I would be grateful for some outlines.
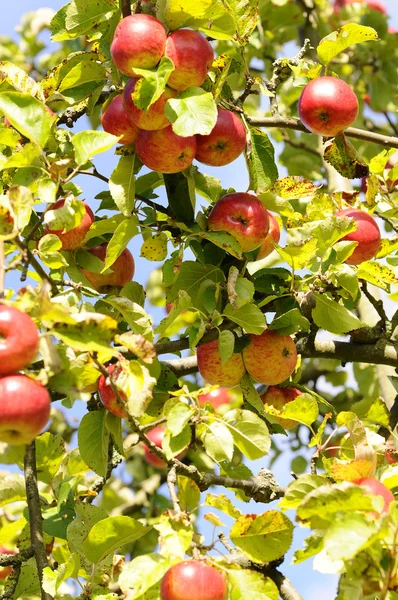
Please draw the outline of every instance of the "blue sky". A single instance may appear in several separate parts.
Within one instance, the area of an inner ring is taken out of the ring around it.
[[[306,600],[333,600],[336,595],[336,578],[331,576],[323,575],[313,571],[311,561],[297,567],[289,567],[290,559],[289,555],[281,569],[291,580]],[[66,2],[59,0],[19,0],[15,2],[7,2],[7,9],[3,10],[0,31],[0,35],[15,36],[15,26],[19,23],[22,14],[44,7],[48,7],[58,10]],[[248,182],[246,167],[242,157],[231,166],[220,169],[207,169],[207,172],[221,179],[224,187],[233,187],[239,191],[246,190]],[[145,285],[149,272],[157,265],[139,258],[139,251],[142,240],[137,237],[129,246],[136,260],[136,280]],[[81,177],[79,182],[84,190],[84,198],[95,208],[94,196],[105,188],[103,183],[90,177]],[[274,469],[279,482],[285,485],[290,481],[290,453],[286,452],[284,456],[278,459]],[[116,164],[116,160],[111,151],[98,157],[95,162],[99,171],[108,176]],[[394,0],[383,0],[390,14],[390,24],[398,28],[398,3]],[[295,535],[294,547],[302,547],[302,541],[308,534],[309,530],[296,530]],[[256,506],[252,501],[249,508],[247,504],[242,509],[248,512],[258,512],[267,508]],[[13,276],[8,276],[6,283],[8,287],[21,287],[19,281]],[[262,460],[252,465],[254,472],[267,465],[267,460]],[[154,315],[157,320],[164,316],[163,311],[155,309]],[[87,123],[82,118],[79,122],[79,129],[88,127]],[[209,532],[207,524],[205,534]]]

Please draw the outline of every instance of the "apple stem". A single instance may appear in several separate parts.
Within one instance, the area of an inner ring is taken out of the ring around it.
[[[24,461],[24,472],[28,510],[29,515],[31,542],[34,549],[35,558],[40,582],[43,582],[43,571],[48,565],[46,550],[43,537],[42,518],[37,480],[36,461],[36,452],[35,439],[32,443],[26,446]],[[41,588],[41,596],[42,600],[53,600],[53,597]]]
[[[0,240],[0,299],[4,299],[5,279],[5,259],[4,244],[4,240]]]

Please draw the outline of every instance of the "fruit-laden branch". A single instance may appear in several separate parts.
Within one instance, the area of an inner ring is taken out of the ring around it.
[[[305,358],[327,358],[340,360],[342,363],[355,362],[386,365],[398,367],[398,350],[396,346],[386,341],[379,340],[376,344],[360,344],[347,342],[331,341],[323,341],[317,340],[313,343],[307,339],[298,340],[297,347],[297,351]],[[185,358],[166,360],[161,362],[166,365],[179,377],[194,373],[198,370],[196,356],[190,356]],[[171,345],[175,342],[168,342],[168,352],[178,351]],[[176,346],[180,351],[181,340],[176,340]],[[211,338],[214,339],[217,337],[217,333]]]
[[[214,485],[241,490],[249,497],[253,498],[257,502],[268,503],[284,496],[285,490],[279,485],[271,472],[266,469],[261,469],[257,476],[245,480],[204,473],[203,475],[194,465],[186,465],[179,460],[174,458],[169,460],[162,448],[158,447],[147,435],[144,428],[135,417],[128,415],[128,420],[132,431],[138,435],[140,440],[149,448],[152,453],[166,463],[169,469],[174,469],[176,473],[184,476],[194,481],[202,492]],[[118,402],[123,406],[123,401],[117,388],[105,367],[104,367],[93,353],[92,358],[102,374],[108,379]]]
[[[48,566],[48,562],[43,538],[42,519],[40,504],[40,500],[37,483],[36,460],[36,451],[35,440],[31,444],[27,445],[24,460],[24,471],[29,518],[31,541],[34,551],[40,583],[43,579],[43,569]],[[53,600],[53,597],[41,588],[41,596],[42,600]]]
[[[279,116],[272,116],[274,117],[256,118],[247,117],[248,122],[253,126],[269,128],[282,128],[297,130],[306,133],[311,133],[305,127],[300,120],[293,118],[286,118]],[[372,132],[350,127],[343,133],[348,137],[365,141],[372,143],[378,144],[385,147],[398,148],[398,137],[387,136]]]

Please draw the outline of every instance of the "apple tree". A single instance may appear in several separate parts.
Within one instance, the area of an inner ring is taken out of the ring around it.
[[[336,600],[398,600],[398,512],[393,493],[398,491],[397,416],[398,235],[398,122],[396,118],[398,36],[381,1],[342,0],[71,0],[54,14],[46,8],[24,16],[17,40],[0,38],[0,507],[0,598],[172,600],[301,600],[301,593],[284,574],[284,561],[299,526],[308,530],[304,546],[294,545],[293,569],[310,560],[317,571],[339,575]],[[244,155],[248,180],[240,188],[225,186],[222,174]],[[274,461],[285,453],[291,463],[281,483]],[[100,190],[94,199],[84,187],[95,178]],[[38,33],[49,30],[52,44],[46,48]]]

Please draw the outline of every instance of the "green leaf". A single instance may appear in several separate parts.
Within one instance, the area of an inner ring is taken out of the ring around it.
[[[317,53],[320,60],[324,65],[329,64],[337,55],[345,50],[352,45],[368,41],[375,41],[379,40],[376,30],[372,28],[354,23],[346,23],[336,31],[333,32],[322,39],[317,48]]]
[[[201,493],[199,488],[196,483],[189,478],[182,476],[178,476],[177,480],[178,492],[178,496],[181,508],[184,511],[194,511],[198,506],[200,502],[200,497]]]
[[[28,94],[23,94],[16,92],[2,92],[0,95],[0,110],[7,118],[13,127],[32,142],[36,144],[42,149],[45,147],[50,136],[51,129],[55,121],[55,117],[51,116],[45,105],[35,98]]]
[[[375,397],[369,397],[371,398],[366,398],[352,405],[350,410],[357,415],[357,416],[361,421],[365,421],[383,426],[387,428],[389,427],[390,419],[390,413],[382,397],[373,398]]]
[[[186,137],[198,134],[205,135],[209,135],[215,126],[217,119],[217,107],[212,94],[198,87],[192,87],[185,91],[180,93],[177,98],[172,98],[167,101],[165,109],[165,115],[172,124],[173,130],[179,136]]]
[[[296,271],[307,267],[316,254],[317,246],[317,239],[311,238],[305,241],[290,244],[283,248],[276,246],[276,249],[279,255]]]
[[[184,26],[189,20],[197,18],[203,18],[215,2],[212,0],[199,0],[194,3],[190,0],[161,0],[157,2],[157,17],[171,30],[178,29]]]
[[[249,189],[251,189],[256,193],[262,193],[268,190],[278,177],[278,172],[275,160],[275,155],[274,148],[267,134],[260,130],[249,126],[249,142],[246,151],[246,157],[250,178]]]
[[[253,304],[247,304],[238,309],[234,309],[231,304],[227,304],[224,310],[223,315],[244,329],[246,333],[250,333],[259,335],[265,330],[266,324],[265,316],[257,306]]]
[[[295,308],[285,313],[280,316],[275,318],[269,326],[269,330],[277,330],[279,334],[284,335],[290,335],[300,331],[308,332],[310,329],[310,324],[307,318],[302,315],[299,309]]]
[[[38,479],[46,483],[51,483],[59,468],[64,457],[65,451],[65,445],[64,441],[60,435],[54,435],[48,432],[36,437],[36,460]]]
[[[314,490],[322,486],[331,485],[331,484],[327,478],[322,476],[305,474],[300,476],[297,480],[292,481],[287,488],[284,497],[279,504],[279,507],[284,510],[294,509],[298,507],[306,496]]]
[[[28,143],[23,147],[21,151],[16,152],[4,163],[2,168],[5,169],[28,166],[38,163],[38,158],[40,157],[41,151],[40,147],[33,143]]]
[[[224,364],[231,358],[234,352],[235,339],[234,335],[231,331],[227,330],[221,330],[218,339],[218,351],[220,355],[221,359],[221,363]]]
[[[138,232],[138,228],[137,226],[138,220],[136,216],[131,217],[126,219],[119,224],[111,239],[108,244],[106,252],[106,257],[104,265],[103,272],[112,266],[127,246],[130,241]]]
[[[0,477],[0,508],[10,503],[15,502],[21,501],[26,499],[26,493],[24,480],[23,476],[19,474],[15,474],[11,475],[3,471]]]
[[[91,411],[84,415],[78,430],[78,444],[81,457],[88,467],[102,477],[106,476],[108,461],[108,451],[110,434],[105,422],[106,412],[104,409],[97,411]]]
[[[109,517],[93,525],[83,543],[83,548],[85,556],[92,562],[96,564],[108,555],[124,545],[135,541],[150,531],[151,527],[144,526],[142,523],[128,516],[116,516]]]
[[[118,310],[130,327],[133,333],[144,335],[146,337],[151,337],[152,333],[152,318],[146,312],[142,306],[126,297],[121,295],[122,296],[110,296],[102,300]]]
[[[216,496],[212,494],[207,494],[205,502],[206,505],[212,507],[225,513],[231,517],[237,519],[242,516],[241,512],[225,494],[223,494]]]
[[[277,410],[270,405],[264,405],[265,411],[271,416],[275,415],[284,419],[291,419],[310,427],[317,418],[319,413],[317,401],[312,395],[306,393],[299,396],[290,402],[286,403],[281,410]]]
[[[254,407],[260,414],[264,412],[264,404],[257,390],[254,385],[252,380],[249,374],[247,372],[240,381],[240,386],[244,400]]]
[[[398,285],[398,279],[392,270],[387,266],[375,261],[370,261],[359,264],[357,271],[357,277],[366,281],[384,290],[389,291],[391,283],[393,285]],[[391,262],[388,258],[386,262]]]
[[[225,460],[230,462],[232,460],[234,448],[234,439],[226,425],[218,421],[214,421],[209,425],[205,425],[204,433],[200,436],[206,452],[215,462],[219,463]]]
[[[320,186],[315,184],[311,181],[302,177],[296,176],[288,176],[277,180],[269,191],[283,199],[287,200],[294,199],[298,199],[313,196],[318,192]]]
[[[17,585],[14,591],[14,597],[17,598],[28,597],[41,595],[40,587],[40,581],[38,575],[36,562],[34,557],[23,563],[22,564],[21,570]]]
[[[321,254],[325,253],[331,246],[348,234],[356,230],[356,224],[353,218],[330,216],[324,219],[312,230],[312,234],[318,239],[318,249]]]
[[[20,231],[29,224],[34,203],[34,196],[29,188],[18,185],[14,185],[8,188],[7,194],[14,214],[14,221]]]
[[[171,310],[167,317],[161,320],[161,321],[155,330],[155,333],[162,336],[166,331],[182,313],[192,306],[192,302],[190,297],[183,289],[178,292],[178,297],[173,301]]]
[[[167,412],[167,427],[173,437],[181,433],[184,428],[189,422],[191,418],[195,413],[195,410],[190,406],[182,402],[179,402],[172,407],[170,411]]]
[[[122,592],[128,596],[130,600],[146,600],[146,596],[143,596],[149,589],[162,579],[164,575],[173,563],[172,557],[165,557],[158,554],[146,554],[135,558],[124,565],[118,580]]]
[[[316,306],[312,311],[312,315],[315,323],[321,328],[336,334],[342,334],[364,326],[362,322],[347,309],[335,301],[329,298],[326,294],[314,293],[314,297],[316,301]]]
[[[121,214],[115,215],[109,215],[104,219],[98,220],[92,223],[90,229],[87,233],[85,238],[85,242],[86,242],[93,238],[103,236],[104,234],[111,233],[113,234],[121,223],[125,221],[125,217]]]
[[[265,455],[269,452],[271,442],[269,432],[265,422],[252,412],[248,410],[235,409],[226,413],[223,418],[223,420],[230,430],[233,436],[235,444],[244,455],[250,460],[255,460]]]
[[[230,536],[231,541],[250,559],[261,564],[279,559],[289,550],[292,540],[293,525],[288,517],[278,511],[273,510],[265,512],[261,515],[246,515],[239,518],[234,524],[231,529]]]
[[[325,161],[332,165],[342,176],[348,179],[360,179],[367,176],[369,173],[369,168],[347,137],[342,133],[334,138],[325,145],[324,156]]]
[[[0,61],[0,83],[6,82],[16,89],[16,91],[34,96],[36,94],[38,85],[35,80],[28,76],[25,70],[11,62],[5,61]]]
[[[194,234],[203,239],[209,240],[214,244],[238,259],[243,259],[242,251],[240,247],[239,243],[233,236],[226,232],[222,231],[201,231]]]
[[[201,283],[207,279],[211,280],[215,283],[221,283],[225,281],[225,277],[223,272],[219,268],[212,265],[205,265],[192,261],[186,261],[182,263],[178,276],[171,289],[170,296],[172,300],[178,295],[179,290],[185,290],[194,303],[196,300]]]
[[[366,548],[374,540],[373,536],[378,532],[378,525],[377,520],[365,520],[361,514],[342,514],[339,519],[333,520],[324,537],[324,548],[328,557],[333,560],[346,561],[352,560],[358,553]],[[353,532],[353,535],[347,535],[347,532]]]
[[[127,217],[131,215],[135,205],[135,177],[134,172],[135,158],[135,154],[121,157],[118,164],[112,173],[109,182],[109,188],[113,199],[116,205],[123,215]]]
[[[248,38],[255,28],[259,19],[258,8],[259,0],[246,0],[242,2],[242,0],[221,0],[220,3],[233,23],[235,31],[235,39],[242,45],[246,45],[248,42]]]
[[[260,573],[247,569],[238,569],[234,570],[230,569],[228,572],[228,577],[230,584],[230,600],[260,600],[278,600],[279,596],[279,592],[277,586],[270,578],[266,577]]]
[[[156,69],[148,70],[137,68],[134,70],[137,75],[141,76],[141,78],[134,88],[132,96],[134,104],[141,110],[148,110],[148,108],[160,98],[166,87],[169,78],[175,67],[171,59],[167,57],[162,57]]]
[[[117,0],[97,0],[94,3],[90,0],[74,0],[67,5],[65,25],[68,32],[72,37],[78,37],[88,32],[92,29],[97,28],[100,23],[109,19],[118,8],[118,4]]]
[[[106,132],[86,130],[73,135],[72,141],[75,151],[76,162],[80,165],[84,165],[94,156],[108,150],[118,143],[119,138]]]
[[[107,518],[107,514],[105,510],[92,504],[86,503],[77,503],[75,507],[76,513],[76,518],[67,526],[67,539],[70,550],[73,553],[79,554],[84,556],[84,542],[90,530],[95,524]],[[87,567],[89,568],[88,562]]]

